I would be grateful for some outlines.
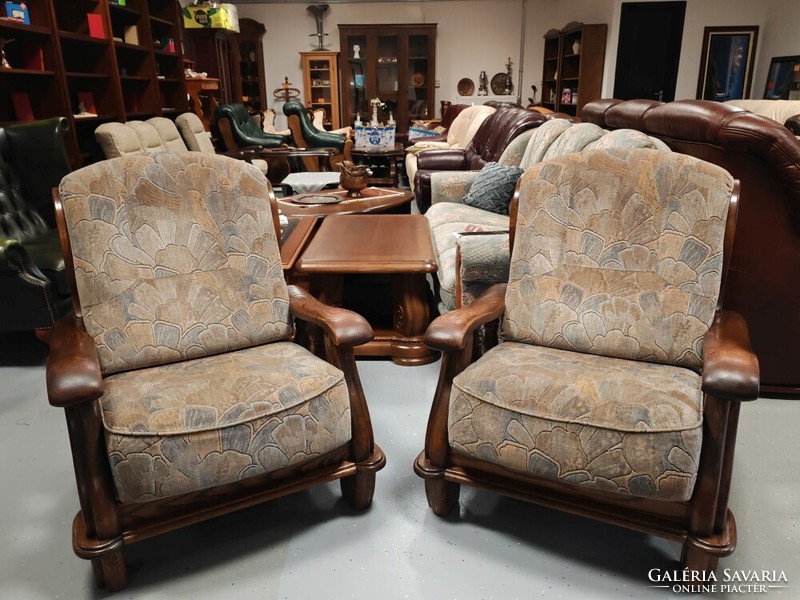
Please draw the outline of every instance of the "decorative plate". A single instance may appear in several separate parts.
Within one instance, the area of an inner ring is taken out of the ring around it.
[[[503,95],[506,88],[507,73],[500,72],[494,75],[491,80],[490,85],[493,94],[498,95]]]
[[[420,87],[424,84],[425,78],[424,80],[424,75],[421,73],[415,73],[412,78],[412,83],[414,87]]]
[[[326,194],[303,194],[292,198],[292,202],[299,204],[311,204],[315,205],[322,204],[333,204],[341,202],[344,198],[341,196]]]
[[[460,96],[471,96],[474,92],[475,87],[474,82],[469,78],[462,78],[457,85],[457,91]]]

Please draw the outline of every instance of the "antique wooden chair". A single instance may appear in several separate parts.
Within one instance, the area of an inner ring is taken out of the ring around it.
[[[363,318],[346,310],[324,306],[302,290],[285,284],[278,247],[277,213],[270,185],[250,163],[222,156],[189,151],[118,157],[85,167],[63,178],[56,199],[59,231],[73,286],[73,315],[55,324],[46,372],[49,403],[65,409],[81,505],[73,524],[73,549],[79,557],[91,560],[97,584],[117,591],[128,582],[123,554],[125,545],[339,478],[344,495],[353,507],[364,510],[371,502],[376,472],[386,463],[382,451],[374,444],[369,414],[353,357],[353,347],[370,340],[373,332]],[[296,342],[294,322],[310,322],[325,333],[324,361]]]
[[[425,447],[415,462],[415,472],[424,478],[429,503],[437,515],[447,514],[462,483],[684,543],[682,566],[708,572],[735,547],[737,529],[728,502],[740,402],[758,397],[758,362],[750,350],[746,324],[738,314],[719,310],[736,220],[738,185],[725,170],[689,156],[648,149],[589,150],[546,161],[528,169],[517,186],[510,282],[489,288],[475,303],[437,318],[426,332],[425,343],[444,352],[441,373],[428,424]],[[473,361],[477,329],[501,319],[500,342]]]

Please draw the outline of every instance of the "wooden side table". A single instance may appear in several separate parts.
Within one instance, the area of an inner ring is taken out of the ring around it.
[[[309,276],[311,292],[326,304],[351,308],[369,318],[375,332],[373,342],[354,348],[357,356],[389,356],[397,365],[421,365],[435,361],[439,354],[423,344],[423,337],[430,320],[431,293],[426,275],[438,270],[427,221],[422,215],[335,215],[326,218],[296,264],[296,273]],[[384,296],[375,289],[375,285],[386,287],[388,283],[388,316],[380,300]],[[356,297],[350,292],[350,302],[346,301],[348,284],[355,284]],[[359,286],[368,292],[358,294]]]
[[[395,144],[393,148],[353,147],[350,151],[351,157],[355,163],[372,167],[374,171],[372,176],[368,178],[368,184],[377,186],[385,185],[397,187],[399,182],[398,173],[398,163],[403,161],[405,152],[402,144]]]

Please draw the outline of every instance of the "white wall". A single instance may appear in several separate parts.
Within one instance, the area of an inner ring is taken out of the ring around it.
[[[436,102],[455,99],[457,82],[465,76],[477,81],[480,71],[485,70],[489,76],[504,71],[508,56],[512,59],[515,85],[524,104],[531,93],[531,83],[541,89],[544,35],[547,30],[562,27],[571,21],[608,24],[608,36],[602,96],[612,96],[622,0],[433,0],[424,2],[331,3],[324,17],[325,47],[331,50],[339,50],[338,24],[403,23],[438,23],[436,76],[441,85],[436,91]],[[771,56],[800,54],[800,3],[796,0],[688,0],[676,94],[676,98],[693,98],[696,91],[704,26],[756,25],[760,27],[755,72],[751,95],[761,98]],[[285,75],[297,88],[303,88],[299,52],[317,48],[315,19],[306,9],[306,4],[273,3],[256,4],[237,4],[240,17],[250,17],[265,24],[267,31],[264,40],[267,94],[282,84]],[[523,6],[526,12],[522,87],[518,85]],[[281,101],[270,103],[280,113]]]

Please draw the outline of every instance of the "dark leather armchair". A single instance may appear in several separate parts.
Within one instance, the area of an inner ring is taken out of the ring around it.
[[[214,126],[229,151],[244,147],[257,146],[268,148],[273,148],[292,144],[292,138],[288,135],[267,133],[260,129],[252,119],[244,104],[235,103],[222,105],[217,108]]]
[[[40,330],[48,328],[69,308],[69,290],[55,224],[51,191],[70,170],[63,139],[68,127],[66,118],[58,117],[34,122],[10,125],[0,129],[0,295],[3,309],[0,321],[0,331]]]
[[[724,103],[700,100],[682,100],[664,103],[646,99],[630,100],[602,99],[588,103],[581,112],[581,119],[608,129],[635,129],[662,140],[674,151],[694,156],[723,167],[741,182],[740,213],[732,255],[724,306],[741,314],[748,322],[754,350],[760,361],[762,390],[768,393],[800,396],[800,370],[797,363],[797,341],[800,336],[800,311],[796,310],[800,288],[800,142],[779,122]]]
[[[350,150],[353,145],[353,141],[349,136],[320,130],[315,126],[305,106],[300,101],[290,100],[284,104],[283,111],[288,119],[289,128],[292,132],[294,142],[298,147],[315,148],[335,148],[339,153],[331,158],[331,164],[335,167],[343,160],[352,161]]]
[[[452,171],[479,170],[488,162],[497,161],[508,144],[521,133],[541,125],[547,118],[542,114],[519,107],[512,106],[500,109],[485,119],[470,143],[465,149],[447,150],[432,150],[419,155],[414,182],[415,198],[420,212],[424,213],[431,205],[431,188],[430,173],[434,171]]]

